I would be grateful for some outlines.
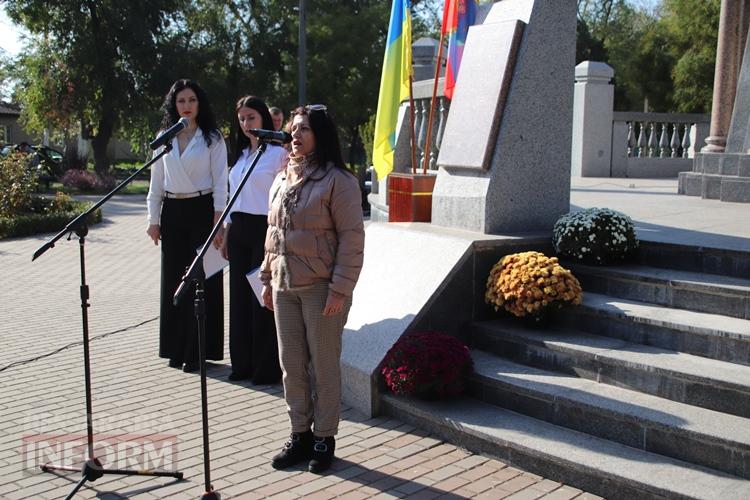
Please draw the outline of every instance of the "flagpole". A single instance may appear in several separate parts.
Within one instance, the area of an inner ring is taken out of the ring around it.
[[[429,163],[431,144],[432,127],[436,105],[436,100],[438,84],[438,81],[440,73],[445,33],[441,29],[441,34],[436,65],[433,89],[428,122],[427,134],[425,144],[423,166],[423,174],[426,174]]]
[[[416,174],[417,169],[416,150],[415,120],[414,104],[413,93],[413,77],[410,73],[409,78],[409,95],[410,123],[410,132],[411,150],[412,154],[411,157],[412,173]]]

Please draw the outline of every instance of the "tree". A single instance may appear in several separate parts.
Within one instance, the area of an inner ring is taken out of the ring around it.
[[[55,108],[55,103],[64,102],[70,107],[70,115],[80,122],[82,130],[91,140],[96,170],[102,172],[110,168],[106,152],[109,141],[119,125],[133,115],[139,115],[150,76],[159,61],[159,43],[170,24],[170,15],[184,3],[179,0],[141,0],[126,2],[111,0],[65,0],[54,2],[35,0],[5,0],[5,5],[10,18],[43,40],[28,49],[22,60],[24,77],[31,87],[21,87],[19,94],[27,124],[36,129],[52,121],[61,110]],[[51,75],[63,75],[63,80],[55,81]],[[49,61],[51,68],[44,68],[45,61]]]
[[[344,133],[344,140],[360,147],[358,129],[376,110],[383,55],[391,5],[380,0],[372,0],[344,3],[333,0],[312,2],[308,7],[308,94],[311,102],[326,102],[332,107],[338,125]],[[357,34],[347,43],[342,43],[342,34]]]
[[[663,13],[661,23],[669,37],[669,51],[676,62],[672,71],[675,90],[673,98],[676,110],[682,112],[702,112],[707,113],[711,111],[712,93],[716,53],[720,8],[721,0],[664,0]]]
[[[641,105],[655,111],[710,112],[720,5],[720,0],[663,0],[655,8],[651,3],[632,0],[578,0],[578,14],[579,18],[577,62],[590,58],[608,62],[615,70],[615,108],[627,110],[635,109]]]
[[[234,106],[238,98],[249,93],[262,97],[269,104],[288,110],[297,104],[298,3],[285,0],[163,0],[124,2],[109,0],[65,0],[53,3],[36,0],[1,0],[12,19],[29,30],[36,41],[16,63],[19,96],[28,126],[36,130],[52,126],[60,130],[81,131],[92,139],[97,170],[107,169],[106,145],[114,133],[141,148],[152,137],[160,119],[159,105],[173,80],[184,77],[198,80],[208,93],[225,135],[235,126]],[[375,112],[391,3],[380,0],[320,0],[308,3],[308,101],[327,103],[341,129],[344,142],[353,145],[349,161],[361,161],[364,156],[358,129]],[[443,0],[413,0],[415,37],[439,31]]]
[[[587,60],[600,62],[608,60],[608,56],[603,41],[592,36],[586,21],[578,17],[576,28],[576,64]]]
[[[6,51],[0,48],[0,100],[9,100],[11,97],[9,84],[12,77],[12,72],[11,68],[12,64],[9,56]]]

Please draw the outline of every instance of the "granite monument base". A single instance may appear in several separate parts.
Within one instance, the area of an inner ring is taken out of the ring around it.
[[[470,27],[454,97],[438,159],[439,171],[433,196],[432,224],[494,234],[524,231],[550,230],[558,218],[569,211],[573,104],[573,70],[575,59],[576,10],[574,2],[531,0],[506,0],[493,4],[483,25]],[[486,149],[480,151],[466,150],[478,119],[474,118],[451,124],[462,98],[470,109],[484,109],[482,113],[491,114],[500,106],[501,114]],[[489,79],[501,79],[504,66],[497,61],[505,52],[515,59],[507,96],[483,92]],[[524,25],[517,51],[502,52],[507,46],[496,32],[513,30],[515,21]],[[464,155],[481,159],[481,168],[459,161]]]
[[[703,152],[696,154],[692,172],[680,172],[678,176],[678,194],[693,196],[699,196],[705,199],[715,199],[726,202],[750,203],[750,154],[734,153],[710,153]]]

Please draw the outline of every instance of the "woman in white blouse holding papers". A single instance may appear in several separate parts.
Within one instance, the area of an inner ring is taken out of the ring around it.
[[[256,165],[232,208],[226,223],[226,237],[222,246],[222,253],[230,262],[230,332],[229,339],[232,370],[229,380],[250,380],[257,385],[278,383],[281,377],[273,312],[267,309],[256,299],[246,276],[253,269],[256,273],[264,257],[264,242],[267,226],[269,190],[277,174],[286,164],[288,154],[285,148],[270,143]],[[266,104],[259,97],[246,96],[237,101],[236,110],[238,120],[235,135],[234,165],[229,173],[230,196],[234,195],[245,173],[251,166],[258,153],[259,141],[248,130],[256,128],[273,130],[273,121]]]
[[[149,224],[147,233],[156,245],[161,240],[161,256],[160,358],[169,358],[169,366],[193,372],[198,370],[197,326],[193,308],[193,287],[183,297],[178,307],[172,304],[172,298],[181,278],[196,255],[196,251],[206,240],[225,207],[227,200],[227,157],[226,144],[216,125],[216,121],[205,91],[194,81],[182,79],[175,82],[166,96],[162,107],[164,114],[161,125],[162,132],[175,124],[182,117],[188,118],[190,124],[171,141],[172,150],[153,165],[149,192],[147,197]],[[206,359],[219,360],[223,358],[223,285],[222,272],[205,280],[206,329]],[[213,243],[219,249],[224,238],[221,231]]]

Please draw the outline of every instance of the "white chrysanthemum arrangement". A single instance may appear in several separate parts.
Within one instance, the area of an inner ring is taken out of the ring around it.
[[[623,260],[638,247],[638,242],[633,221],[630,217],[620,212],[606,208],[590,208],[583,210],[569,213],[563,216],[555,223],[553,231],[553,244],[556,251],[559,255],[574,259],[583,262],[595,264],[604,264]]]

